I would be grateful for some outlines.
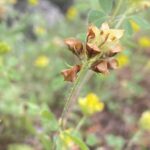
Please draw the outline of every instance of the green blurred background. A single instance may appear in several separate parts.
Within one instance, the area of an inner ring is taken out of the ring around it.
[[[0,150],[47,150],[46,145],[47,136],[53,125],[50,127],[44,124],[40,115],[40,111],[44,109],[50,109],[59,117],[62,111],[68,91],[71,87],[70,83],[65,82],[60,73],[63,69],[79,61],[69,52],[64,44],[64,39],[68,37],[76,37],[84,40],[86,29],[87,31],[88,21],[94,22],[95,14],[88,15],[91,10],[98,11],[100,7],[97,0],[17,0],[0,0]],[[124,51],[117,58],[120,64],[119,69],[110,73],[109,75],[102,75],[96,74],[91,77],[88,82],[83,88],[79,96],[84,96],[91,92],[96,94],[105,104],[105,110],[101,113],[92,116],[82,130],[83,134],[89,136],[86,140],[91,150],[122,150],[126,141],[138,129],[138,120],[143,112],[150,109],[150,94],[149,96],[150,87],[150,30],[146,28],[147,24],[142,28],[139,23],[131,19],[130,22],[125,22],[121,28],[128,28],[129,33],[125,33],[125,38],[123,39]],[[141,140],[135,144],[133,150],[150,150],[150,135],[147,131]],[[71,119],[71,123],[76,123],[81,115],[76,107],[77,112]],[[146,10],[140,15],[149,21],[150,17],[150,10]]]

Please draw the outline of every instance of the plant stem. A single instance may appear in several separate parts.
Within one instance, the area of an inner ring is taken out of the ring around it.
[[[86,116],[83,116],[79,123],[78,124],[75,130],[78,131],[79,131],[82,126],[87,118]]]
[[[134,143],[135,142],[140,138],[143,132],[140,130],[138,131],[137,131],[134,135],[129,141],[125,149],[123,150],[130,150],[131,147]]]
[[[131,11],[131,9],[128,9],[121,18],[118,22],[115,27],[116,29],[119,28],[126,18],[126,17]]]
[[[87,62],[83,64],[81,71],[80,71],[78,76],[74,83],[73,87],[72,88],[69,96],[67,100],[66,101],[63,111],[61,117],[61,125],[63,129],[64,127],[64,118],[65,118],[67,113],[69,109],[69,106],[72,100],[74,95],[76,92],[78,86],[83,75],[87,69],[88,67],[88,62]]]
[[[117,15],[117,14],[119,11],[122,4],[123,0],[119,0],[119,2],[112,16],[112,20],[111,18],[112,21]]]

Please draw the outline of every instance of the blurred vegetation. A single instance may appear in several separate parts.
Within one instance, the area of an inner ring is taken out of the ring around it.
[[[75,36],[84,41],[85,39],[85,34],[88,24],[92,23],[98,26],[103,22],[107,20],[110,16],[103,17],[102,7],[99,3],[99,0],[76,0],[71,2],[66,0],[56,1],[52,0],[51,3],[60,10],[61,17],[57,18],[57,22],[51,26],[46,19],[44,14],[39,10],[40,4],[39,0],[21,0],[26,11],[22,11],[18,8],[20,2],[16,0],[1,0],[0,3],[0,150],[51,150],[51,144],[53,136],[50,135],[51,131],[55,136],[55,131],[59,128],[56,120],[61,114],[68,91],[71,87],[71,83],[66,83],[60,74],[60,71],[68,67],[79,61],[67,51],[64,42],[64,38]],[[80,94],[80,97],[84,97],[90,93],[95,93],[105,105],[104,111],[90,116],[90,118],[82,128],[82,132],[70,137],[78,145],[85,145],[75,137],[83,137],[83,138],[90,150],[123,150],[126,143],[137,131],[139,127],[144,128],[144,134],[134,140],[132,150],[150,150],[150,132],[147,130],[150,129],[150,115],[148,111],[150,108],[150,98],[149,94],[150,84],[150,17],[150,8],[142,11],[137,11],[135,15],[129,16],[122,24],[120,28],[125,29],[125,34],[122,40],[124,51],[116,57],[119,62],[119,69],[114,71],[107,75],[94,74],[92,78],[90,78]],[[82,115],[78,107],[76,105],[74,112],[70,118],[70,126],[78,123]],[[120,17],[119,15],[115,22],[111,22],[113,28]],[[118,5],[118,0],[112,0],[114,6]],[[71,132],[64,131],[63,138]],[[74,146],[71,150],[80,150]],[[104,7],[107,12],[111,9],[106,7]],[[51,112],[55,112],[56,118],[55,118]],[[140,123],[137,122],[142,115]],[[121,14],[125,8],[122,7]],[[130,7],[127,4],[123,7]],[[146,111],[145,115],[141,114]]]

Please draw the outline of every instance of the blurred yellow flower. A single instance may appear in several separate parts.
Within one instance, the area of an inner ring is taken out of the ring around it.
[[[34,29],[35,34],[40,35],[44,35],[46,33],[46,29],[44,27],[40,26],[36,26]]]
[[[150,1],[148,0],[130,0],[130,3],[134,5],[135,5],[136,8],[141,9],[145,9],[150,7]]]
[[[148,37],[141,37],[138,41],[139,45],[144,48],[150,48],[150,38]]]
[[[47,56],[42,55],[38,57],[35,61],[35,66],[41,68],[43,68],[47,66],[49,62],[49,60]]]
[[[150,7],[150,1],[148,0],[141,0],[139,7],[142,9],[146,9]]]
[[[8,0],[6,1],[10,4],[16,4],[17,2],[17,0]]]
[[[146,70],[150,70],[150,61],[149,59],[144,68]]]
[[[100,101],[98,97],[93,93],[88,94],[85,98],[79,98],[78,102],[80,107],[82,111],[85,115],[91,115],[97,112],[99,112],[103,111],[104,107],[104,103]]]
[[[11,52],[11,48],[8,43],[1,41],[0,42],[0,54],[5,54],[9,52],[10,50]]]
[[[67,134],[71,134],[71,133],[73,129],[68,129],[64,131],[63,130],[60,134],[60,137],[63,142],[63,149],[65,150],[65,148],[67,148],[71,147],[74,143],[72,140]]]
[[[146,111],[144,112],[143,112],[141,117],[139,121],[139,122],[141,129],[148,130],[150,131],[150,111]]]
[[[66,17],[67,19],[72,21],[73,20],[77,17],[78,13],[76,8],[75,7],[71,7],[67,10]]]
[[[38,4],[39,2],[39,0],[28,0],[28,4],[34,6]]]
[[[140,31],[140,27],[135,21],[131,20],[130,20],[131,26],[134,32],[139,32]]]
[[[116,57],[118,58],[116,58],[119,64],[119,67],[122,68],[128,65],[129,63],[129,57],[128,56],[124,54],[121,54]]]

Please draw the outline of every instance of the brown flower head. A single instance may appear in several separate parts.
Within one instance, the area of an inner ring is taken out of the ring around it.
[[[73,68],[63,70],[61,73],[64,77],[64,80],[67,81],[74,82],[77,77],[77,73],[80,71],[81,67],[80,65],[76,65],[72,67]]]
[[[102,51],[106,53],[106,54],[109,53],[109,55],[114,55],[122,50],[119,44],[119,41],[123,34],[123,30],[114,29],[110,29],[107,23],[103,23],[100,29],[99,29],[95,26],[93,26],[93,25],[88,28],[87,40],[86,45],[87,50],[87,54],[89,58],[93,57],[98,54]]]
[[[113,59],[112,57],[123,50],[121,49],[123,49],[120,44],[120,40],[123,35],[124,31],[123,30],[115,29],[110,29],[107,23],[103,23],[100,29],[93,25],[89,26],[87,33],[86,42],[84,43],[83,44],[80,40],[73,38],[66,39],[65,42],[69,49],[76,55],[85,63],[85,65],[94,71],[98,73],[106,74],[109,73],[109,70],[118,68],[118,64],[117,60]],[[80,71],[81,67],[82,66],[76,65],[69,69],[63,70],[62,72],[62,76],[63,74],[65,80],[67,81],[74,82],[77,77],[77,73]]]

